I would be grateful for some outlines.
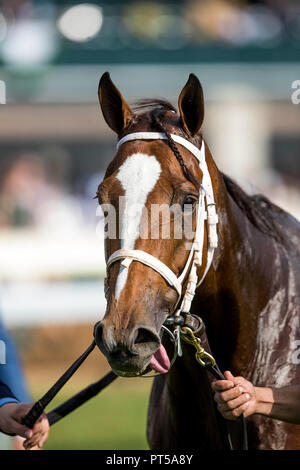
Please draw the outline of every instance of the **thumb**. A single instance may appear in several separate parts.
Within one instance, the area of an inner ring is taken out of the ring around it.
[[[227,381],[228,380],[229,380],[233,382],[234,381],[234,377],[230,371],[226,371],[225,370],[224,375]]]

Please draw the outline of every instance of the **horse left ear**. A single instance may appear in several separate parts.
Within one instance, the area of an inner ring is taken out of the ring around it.
[[[118,89],[112,81],[108,72],[105,72],[100,79],[98,91],[99,100],[103,115],[106,122],[111,129],[119,135],[129,123],[133,116],[133,114],[129,106]]]
[[[202,125],[204,118],[204,99],[203,90],[199,80],[195,75],[191,73],[187,82],[180,94],[178,102],[178,105],[182,122],[185,129],[189,134],[194,135],[199,131]]]

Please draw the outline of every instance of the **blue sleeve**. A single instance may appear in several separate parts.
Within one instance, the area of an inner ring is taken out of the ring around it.
[[[0,380],[0,407],[5,404],[8,403],[18,403],[19,401],[14,395],[6,384]]]
[[[4,405],[10,403],[18,403],[20,402],[16,399],[7,397],[8,398],[4,398],[0,399],[0,408]]]
[[[16,349],[15,344],[11,335],[5,328],[2,321],[0,315],[0,340],[4,342],[5,346],[5,362],[0,363],[0,382],[4,383],[13,393],[13,397],[16,398],[22,402],[27,403],[31,402],[32,400],[28,392],[28,388],[25,379],[21,365],[18,353]]]

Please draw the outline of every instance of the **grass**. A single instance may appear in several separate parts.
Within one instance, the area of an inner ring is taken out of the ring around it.
[[[149,396],[152,379],[127,379],[119,378],[100,394],[66,417],[52,427],[49,438],[43,449],[52,450],[71,450],[75,449],[82,450],[98,450],[102,449],[109,450],[113,449],[118,450],[149,449],[146,437],[146,425]],[[60,393],[51,405],[50,409],[52,409],[77,391],[73,390],[67,394]],[[41,395],[35,386],[34,395],[36,399]],[[87,385],[82,383],[82,388]]]

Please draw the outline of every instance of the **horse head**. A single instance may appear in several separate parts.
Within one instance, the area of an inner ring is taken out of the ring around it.
[[[96,343],[107,358],[110,365],[117,374],[135,376],[150,368],[162,373],[168,372],[170,360],[161,340],[162,325],[168,316],[173,315],[188,286],[188,282],[193,260],[191,249],[197,229],[199,198],[205,195],[203,170],[195,156],[200,149],[206,161],[213,186],[217,184],[217,170],[202,136],[201,129],[204,117],[204,101],[202,87],[197,77],[191,74],[178,99],[179,114],[168,102],[158,100],[141,102],[139,108],[131,109],[111,80],[109,74],[105,73],[99,82],[99,100],[104,118],[109,127],[117,134],[119,140],[116,154],[108,167],[103,181],[99,186],[97,194],[108,224],[112,225],[111,213],[115,222],[114,230],[107,229],[105,244],[107,267],[106,289],[107,309],[104,317],[95,330]],[[203,224],[201,250],[201,260],[195,267],[198,279],[208,272],[209,245],[207,224]],[[217,188],[213,189],[217,198]]]

